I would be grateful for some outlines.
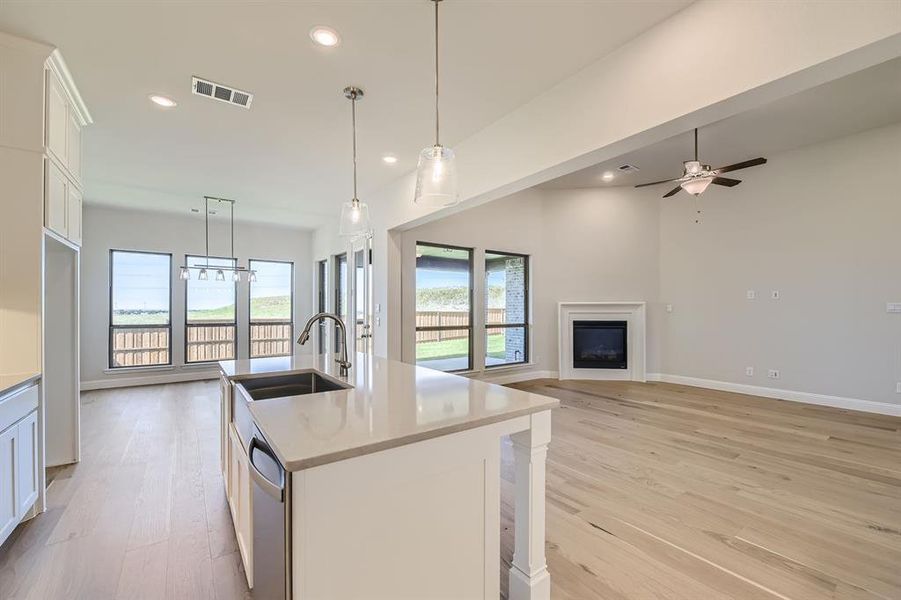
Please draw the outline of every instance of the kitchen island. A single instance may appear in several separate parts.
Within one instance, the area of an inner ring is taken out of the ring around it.
[[[223,473],[245,570],[255,595],[272,596],[273,548],[283,543],[287,588],[282,597],[305,599],[499,598],[500,585],[500,438],[512,437],[515,463],[515,548],[508,595],[512,600],[550,598],[550,583],[544,552],[545,455],[550,437],[551,410],[558,400],[359,353],[349,373],[343,376],[331,355],[302,355],[221,362]],[[255,486],[255,457],[266,454],[280,465],[282,495],[286,508],[283,538],[260,516],[268,499]],[[281,397],[275,382],[292,373],[312,381],[312,388],[300,393],[289,385]]]

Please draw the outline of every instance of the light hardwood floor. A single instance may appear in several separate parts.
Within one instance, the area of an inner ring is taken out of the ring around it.
[[[548,557],[555,599],[665,599],[901,598],[901,420],[673,385],[540,380],[513,386],[560,398],[548,460]],[[247,597],[218,467],[218,389],[216,381],[84,393],[83,398],[83,462],[58,472],[48,494],[48,512],[18,529],[0,551],[0,598],[77,599],[136,598],[183,599]],[[509,445],[504,445],[502,559],[508,563],[511,554]]]

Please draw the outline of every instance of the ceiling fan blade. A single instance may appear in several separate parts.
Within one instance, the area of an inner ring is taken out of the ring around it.
[[[669,182],[676,181],[682,178],[673,178],[669,179],[663,180],[647,183],[646,183],[635,185],[636,188],[651,186]]]
[[[767,163],[767,159],[761,157],[749,160],[719,168],[714,170],[716,174],[721,174],[727,172],[738,170],[760,165]]]
[[[672,196],[679,192],[682,188],[681,185],[675,188],[663,196],[663,198],[667,198]]]
[[[714,177],[710,183],[729,187],[733,187],[741,183],[741,180],[734,179],[722,177]]]

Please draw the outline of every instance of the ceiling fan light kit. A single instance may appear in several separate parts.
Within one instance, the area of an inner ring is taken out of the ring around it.
[[[668,198],[683,190],[695,196],[702,194],[711,184],[729,187],[733,187],[739,184],[742,180],[720,177],[721,174],[763,164],[768,161],[763,157],[752,159],[713,170],[709,165],[701,163],[698,158],[698,129],[694,128],[694,145],[695,153],[694,160],[683,162],[683,173],[681,177],[636,185],[636,188],[644,187],[671,182],[678,182],[678,186],[666,193],[663,197]]]

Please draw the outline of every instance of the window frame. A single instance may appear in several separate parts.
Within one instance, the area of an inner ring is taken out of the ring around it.
[[[253,271],[253,262],[264,263],[290,264],[290,318],[287,323],[290,327],[289,342],[294,341],[295,326],[294,321],[295,295],[295,266],[293,261],[285,260],[259,259],[248,259],[248,270]],[[248,327],[247,325],[248,343],[248,359],[273,357],[290,356],[294,352],[289,352],[285,354],[258,356],[252,355],[252,329],[253,325],[252,312],[252,299],[251,292],[253,283],[248,281],[247,290],[247,298],[248,302],[247,313]],[[272,322],[271,324],[285,324],[285,322]]]
[[[475,316],[474,309],[474,284],[475,274],[474,270],[475,248],[439,243],[416,240],[415,247],[426,246],[437,248],[466,251],[469,256],[468,262],[469,272],[469,323],[467,327],[455,326],[430,326],[420,327],[415,325],[416,314],[418,309],[415,295],[418,288],[416,280],[416,266],[414,260],[414,300],[413,304],[414,324],[414,335],[413,358],[414,364],[418,365],[419,363],[416,357],[416,350],[415,333],[421,331],[457,331],[463,329],[468,329],[468,364],[465,368],[442,371],[448,373],[459,373],[470,372],[474,370],[474,320]]]
[[[483,254],[485,263],[486,283],[484,291],[485,311],[484,321],[485,335],[485,362],[483,366],[485,370],[496,369],[529,364],[531,350],[530,343],[531,291],[530,287],[531,267],[530,255],[526,254],[496,250],[485,249]],[[493,254],[514,257],[524,258],[524,304],[523,308],[524,322],[518,323],[489,324],[487,317],[488,306],[487,263],[489,254]],[[524,335],[523,360],[492,365],[487,365],[488,345],[488,329],[523,328]]]
[[[347,317],[350,317],[349,305],[350,295],[349,287],[350,281],[350,265],[348,257],[348,252],[344,252],[334,255],[334,286],[333,313],[347,323],[347,319],[342,316],[342,311],[347,311]],[[333,324],[334,339],[333,347],[336,354],[340,353],[342,349],[342,344],[346,344],[347,340],[342,338],[340,329],[338,325]],[[344,295],[344,300],[342,305],[341,266],[343,262],[345,268]]]
[[[134,250],[115,248],[110,248],[108,256],[108,361],[108,369],[112,370],[127,369],[135,369],[161,367],[169,367],[173,366],[172,347],[172,327],[173,323],[172,312],[173,289],[172,280],[172,253],[153,251]],[[168,271],[169,276],[168,313],[168,323],[165,327],[160,325],[113,325],[113,299],[114,280],[113,257],[116,252],[123,253],[159,255],[168,257],[169,264]],[[146,329],[148,328],[168,329],[167,342],[167,353],[168,361],[164,363],[158,363],[151,365],[127,365],[115,366],[113,358],[113,329]]]
[[[222,360],[238,360],[238,297],[237,282],[232,281],[234,289],[234,299],[235,313],[234,320],[231,324],[234,328],[235,335],[234,344],[234,357],[225,359],[216,359],[201,361],[188,361],[188,329],[192,324],[188,323],[189,306],[188,305],[188,292],[190,280],[186,280],[184,287],[184,327],[183,331],[184,345],[183,365],[204,365],[216,363]],[[185,267],[198,270],[202,267],[190,266],[189,262],[189,258],[199,258],[217,260],[226,260],[233,261],[233,266],[237,266],[238,260],[232,257],[197,255],[185,254]],[[229,323],[222,322],[212,322],[207,325],[229,326]],[[215,271],[215,267],[207,267],[208,271],[211,270]],[[194,323],[193,326],[203,326]]]

